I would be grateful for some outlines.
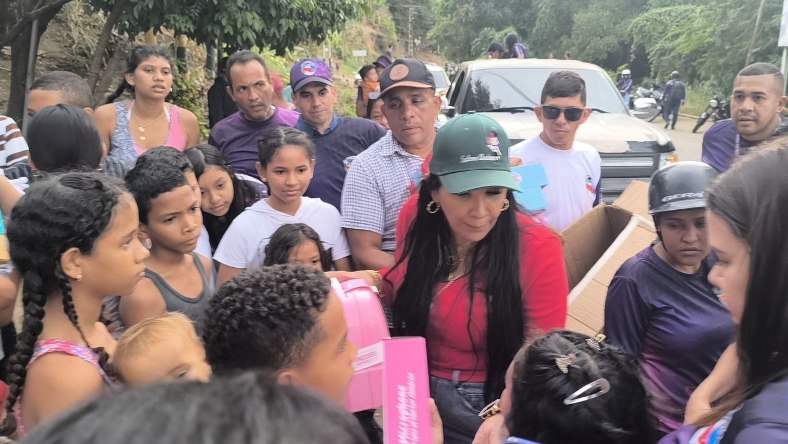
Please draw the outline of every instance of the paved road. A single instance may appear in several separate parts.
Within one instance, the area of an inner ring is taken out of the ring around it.
[[[712,125],[709,121],[701,127],[697,133],[693,134],[691,131],[696,122],[694,118],[680,117],[678,121],[676,130],[664,130],[664,124],[660,116],[651,123],[651,124],[667,132],[676,147],[679,156],[679,160],[692,160],[699,161],[701,157],[702,140],[703,132]]]

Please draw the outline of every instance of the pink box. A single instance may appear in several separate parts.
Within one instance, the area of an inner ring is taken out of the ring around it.
[[[361,279],[348,280],[340,283],[335,279],[331,279],[333,291],[343,303],[343,309],[348,328],[348,339],[358,348],[358,354],[353,364],[354,374],[349,390],[346,402],[346,408],[352,412],[378,408],[383,405],[383,346],[381,341],[390,337],[385,315],[377,295],[367,283]]]
[[[384,386],[383,412],[384,416],[384,443],[389,444],[432,444],[432,426],[431,421],[428,366],[425,340],[421,337],[408,337],[383,340],[384,360],[383,380]]]

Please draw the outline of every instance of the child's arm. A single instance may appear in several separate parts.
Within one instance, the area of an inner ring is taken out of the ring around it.
[[[132,294],[120,298],[120,315],[124,325],[130,327],[145,319],[157,316],[166,311],[166,305],[160,291],[156,287],[150,279],[144,278],[137,286]]]
[[[350,256],[343,258],[334,261],[334,264],[335,270],[340,271],[351,271],[353,270],[351,265]]]
[[[719,399],[723,396],[731,392],[736,386],[738,367],[738,362],[737,347],[736,343],[732,343],[722,354],[713,370],[709,375],[696,389],[689,398],[685,411],[684,424],[695,424],[711,411],[711,403]]]
[[[219,264],[216,281],[217,288],[223,284],[227,281],[233,278],[242,272],[246,270],[245,268],[239,268],[231,267],[221,263]]]

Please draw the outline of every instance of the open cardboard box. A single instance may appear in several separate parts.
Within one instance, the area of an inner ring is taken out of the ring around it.
[[[9,247],[7,238],[5,234],[0,234],[0,264],[6,263],[10,261]]]
[[[641,181],[632,181],[619,198],[610,205],[599,205],[569,226],[562,233],[565,260],[569,279],[570,292],[568,301],[569,307],[565,328],[593,336],[602,331],[604,326],[604,312],[607,289],[615,273],[625,261],[647,247],[657,238],[656,231],[651,218],[648,214],[648,184]]]

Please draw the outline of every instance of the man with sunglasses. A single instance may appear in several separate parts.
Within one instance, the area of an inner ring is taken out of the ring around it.
[[[537,136],[519,143],[511,148],[511,156],[522,160],[523,164],[541,164],[545,171],[548,183],[543,189],[547,204],[547,208],[541,216],[547,224],[556,230],[561,231],[584,214],[601,201],[601,157],[591,145],[575,141],[575,134],[579,126],[586,121],[592,111],[586,107],[586,86],[584,81],[578,74],[568,71],[558,71],[550,74],[543,88],[541,96],[541,106],[536,107],[535,112],[538,119],[543,125],[543,131]],[[516,160],[512,163],[520,163]]]

